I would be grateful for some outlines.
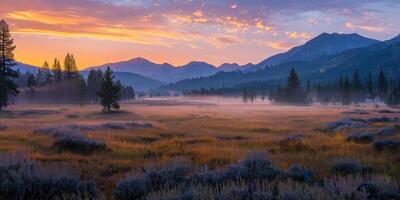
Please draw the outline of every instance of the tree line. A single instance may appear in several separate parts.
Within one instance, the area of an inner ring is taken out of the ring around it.
[[[97,94],[101,89],[102,84],[107,78],[105,72],[99,69],[93,69],[89,71],[86,80],[76,67],[76,62],[73,54],[67,54],[65,58],[63,67],[61,67],[60,60],[56,58],[50,68],[48,61],[44,62],[43,66],[36,71],[36,73],[27,72],[23,73],[17,72],[19,75],[15,81],[19,87],[24,88],[19,96],[18,101],[28,101],[31,103],[63,103],[78,104],[82,105],[87,104],[97,104],[101,102],[101,97]],[[119,88],[119,92],[122,100],[135,99],[135,92],[132,86],[123,86],[119,81],[115,81]]]
[[[203,88],[196,90],[185,91],[184,95],[202,95],[206,96],[213,95],[242,97],[243,101],[251,103],[258,98],[262,100],[268,99],[276,103],[291,104],[311,104],[314,102],[318,102],[322,104],[353,105],[357,106],[364,102],[370,102],[377,105],[380,101],[388,105],[393,106],[400,105],[400,84],[399,80],[389,80],[382,69],[375,78],[369,73],[366,80],[362,79],[358,70],[355,70],[350,78],[345,76],[340,77],[336,82],[322,84],[320,83],[312,83],[309,79],[303,85],[296,71],[293,67],[287,78],[286,83],[282,84],[282,81],[256,81],[238,84],[233,87],[209,88]]]
[[[100,69],[96,70],[90,70],[86,80],[79,71],[73,54],[68,53],[63,61],[63,67],[60,59],[54,59],[51,68],[47,61],[44,62],[43,66],[33,73],[28,71],[24,73],[14,69],[17,64],[14,59],[14,51],[16,47],[13,43],[13,39],[11,36],[9,27],[5,20],[0,20],[0,111],[11,103],[17,102],[44,103],[59,103],[78,104],[82,105],[90,103],[99,103],[103,106],[104,110],[111,111],[111,108],[118,109],[119,107],[118,100],[135,99],[135,92],[132,86],[123,86],[119,81],[115,81],[112,70],[108,67],[104,73]]]

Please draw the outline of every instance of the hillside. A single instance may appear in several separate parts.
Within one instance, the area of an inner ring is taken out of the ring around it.
[[[212,87],[216,88],[225,87],[230,87],[244,82],[261,81],[273,81],[281,82],[285,80],[290,68],[294,67],[299,74],[300,78],[304,81],[308,79],[314,82],[328,82],[335,81],[341,76],[351,76],[355,69],[360,69],[361,77],[365,78],[368,72],[370,72],[375,75],[378,71],[382,69],[392,78],[400,78],[400,37],[398,36],[390,40],[373,44],[369,46],[347,50],[333,55],[326,56],[321,56],[312,60],[306,61],[295,61],[287,62],[269,67],[255,72],[230,72],[220,73],[206,78],[186,80],[165,86],[161,89],[168,90],[182,90],[199,89],[203,87],[207,88]]]
[[[326,33],[323,33],[310,40],[303,45],[295,47],[291,49],[287,52],[275,55],[268,58],[263,61],[256,66],[248,70],[250,71],[254,71],[268,66],[277,65],[290,62],[299,61],[310,61],[314,59],[318,58],[322,56],[327,56],[337,54],[347,50],[357,48],[364,47],[380,42],[377,40],[367,38],[357,34],[342,34],[334,33],[330,34]]]

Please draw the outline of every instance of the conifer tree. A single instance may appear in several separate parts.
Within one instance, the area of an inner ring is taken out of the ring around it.
[[[34,74],[30,74],[30,72],[27,78],[27,82],[26,84],[28,88],[28,92],[30,103],[33,103],[33,101],[35,97],[35,87],[37,87],[37,83],[36,78]]]
[[[47,61],[45,61],[45,63],[43,65],[44,78],[44,82],[45,84],[49,84],[52,83],[52,79],[53,79],[52,73],[50,69],[50,67]]]
[[[354,99],[353,99],[355,104],[358,106],[362,97],[363,91],[363,87],[362,82],[361,82],[359,73],[358,69],[356,69],[353,74],[352,83],[351,82],[352,90],[354,92],[352,92]]]
[[[380,99],[385,99],[388,91],[388,82],[384,73],[383,70],[381,70],[378,76],[378,83],[379,95]]]
[[[373,82],[371,73],[369,71],[367,85],[366,84],[366,89],[368,93],[369,96],[374,103],[375,103],[375,94]]]
[[[0,110],[5,107],[9,104],[9,100],[11,96],[16,96],[19,92],[16,85],[13,80],[13,78],[17,78],[18,74],[13,68],[16,64],[14,60],[14,51],[16,47],[13,43],[12,37],[10,33],[9,27],[5,20],[1,20],[0,23]]]
[[[62,81],[63,75],[60,63],[58,59],[56,58],[55,58],[52,68],[54,82],[58,83]]]
[[[64,78],[67,80],[72,80],[78,78],[78,68],[77,68],[75,60],[73,55],[68,53],[65,58],[64,61]]]
[[[111,67],[107,67],[107,70],[105,71],[103,76],[100,90],[97,93],[98,95],[101,99],[101,105],[103,106],[103,110],[109,112],[110,112],[112,108],[115,109],[119,109],[120,107],[118,101],[120,100],[121,96],[121,86],[119,82],[114,81],[114,76],[113,71],[109,68]]]
[[[351,103],[352,98],[351,95],[352,94],[351,91],[351,86],[350,82],[347,77],[345,79],[344,77],[342,92],[343,93],[342,96],[342,104],[345,105],[350,105]]]

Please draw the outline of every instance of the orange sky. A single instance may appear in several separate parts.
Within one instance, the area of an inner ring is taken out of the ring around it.
[[[226,62],[243,64],[260,62],[267,57],[301,44],[322,32],[357,32],[363,35],[379,39],[387,39],[396,34],[399,23],[395,16],[400,7],[399,3],[387,0],[379,1],[337,1],[329,3],[313,0],[306,2],[293,1],[289,4],[284,1],[258,1],[202,0],[162,1],[148,0],[2,0],[0,7],[0,18],[4,18],[10,25],[16,46],[16,59],[21,62],[40,66],[45,60],[52,61],[55,57],[62,58],[68,53],[73,53],[80,68],[131,59],[137,57],[143,57],[157,63],[167,62],[176,66],[183,65],[194,60],[208,62],[217,66]]]

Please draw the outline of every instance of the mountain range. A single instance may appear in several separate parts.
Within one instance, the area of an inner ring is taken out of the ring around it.
[[[98,66],[89,67],[82,71],[85,75],[90,69],[105,69],[108,65],[116,74],[116,78],[126,85],[132,85],[139,90],[147,90],[153,88],[158,88],[169,91],[178,91],[212,87],[216,88],[225,87],[230,87],[247,82],[258,81],[275,81],[275,83],[282,82],[286,77],[290,69],[294,67],[303,80],[309,79],[315,82],[321,82],[334,81],[340,76],[345,75],[350,76],[355,69],[359,69],[364,77],[368,72],[375,73],[382,68],[395,78],[399,78],[400,56],[399,43],[400,45],[400,35],[388,41],[380,41],[368,38],[355,34],[322,33],[304,44],[293,48],[286,52],[272,56],[255,65],[250,63],[246,65],[241,66],[235,63],[230,64],[226,63],[217,67],[205,62],[194,61],[182,66],[174,66],[167,63],[157,64],[143,58],[137,58],[126,61],[106,64]],[[32,71],[36,67],[20,63],[17,65],[21,72]]]
[[[161,64],[157,64],[143,58],[138,57],[127,61],[112,63],[108,63],[103,65],[90,67],[85,70],[96,69],[101,69],[103,70],[109,67],[114,71],[123,72],[128,72],[137,74],[154,79],[159,81],[164,82],[170,83],[182,80],[187,79],[202,77],[206,77],[215,74],[220,71],[231,71],[244,69],[252,66],[252,64],[248,64],[244,66],[241,66],[237,64],[224,64],[219,67],[214,66],[205,62],[193,61],[185,65],[181,66],[174,66],[170,64],[166,63]]]
[[[234,87],[235,85],[257,81],[266,81],[278,85],[284,82],[291,68],[294,67],[303,81],[310,80],[315,83],[324,83],[336,81],[342,76],[346,76],[350,78],[357,68],[360,72],[361,77],[365,79],[370,72],[374,77],[381,69],[387,74],[389,78],[398,80],[400,77],[400,35],[390,40],[382,42],[365,38],[356,34],[337,34],[322,34],[303,45],[292,49],[287,52],[274,57],[274,56],[258,64],[251,69],[243,72],[239,71],[231,72],[221,72],[205,78],[200,78],[180,81],[162,87],[163,90],[174,91],[190,90],[204,88],[209,88]],[[326,46],[334,41],[339,43],[337,37],[343,37],[343,45],[335,45],[335,50],[321,50],[321,47]],[[326,53],[314,56],[314,51],[321,51]],[[351,38],[356,42],[350,48],[348,43],[352,41]],[[269,62],[275,64],[267,65],[264,64]],[[319,44],[315,44],[317,40]]]

